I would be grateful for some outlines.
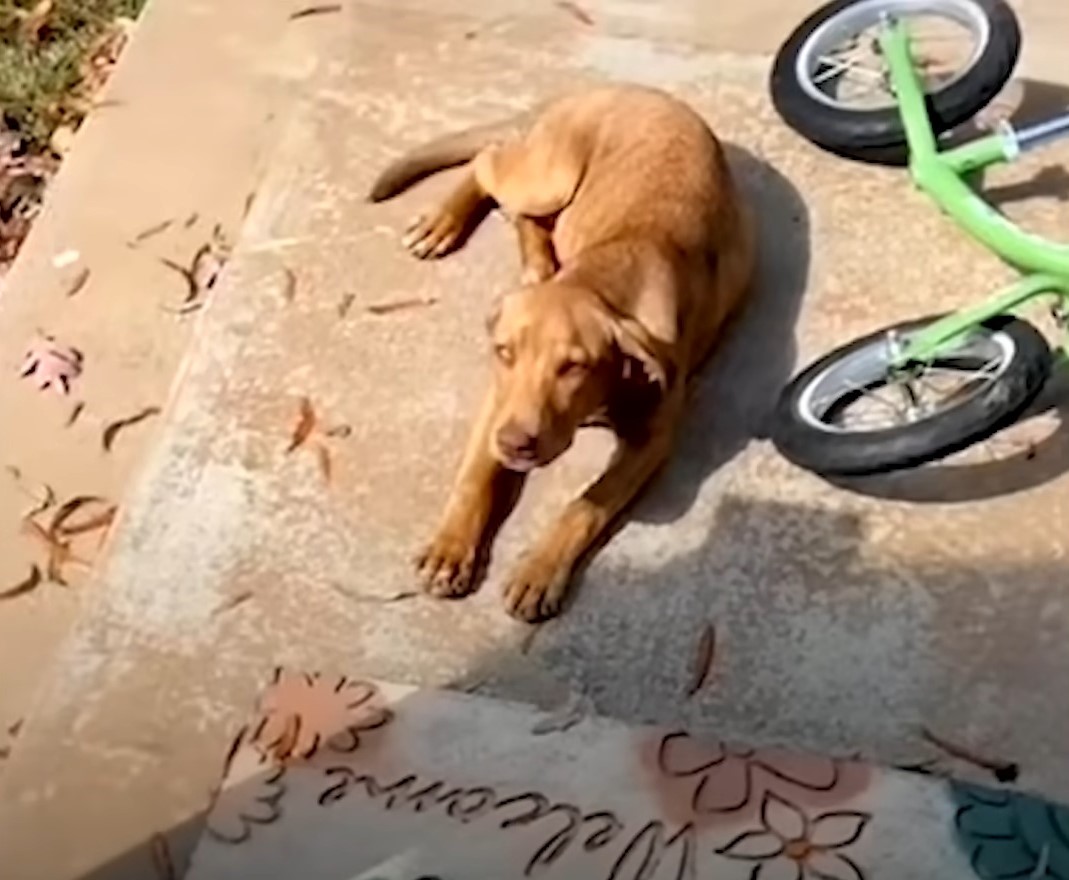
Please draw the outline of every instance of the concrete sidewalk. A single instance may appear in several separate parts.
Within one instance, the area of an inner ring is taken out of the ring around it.
[[[270,667],[341,670],[427,687],[444,686],[551,708],[579,693],[600,713],[634,725],[654,723],[764,746],[782,745],[890,764],[933,758],[922,726],[984,755],[1017,761],[1024,788],[1069,800],[1069,692],[1057,686],[1069,665],[1069,618],[1064,597],[1069,446],[1053,415],[1026,424],[1020,453],[998,462],[983,448],[950,467],[845,491],[794,471],[760,439],[769,405],[797,364],[878,325],[968,302],[1009,276],[914,194],[900,172],[852,165],[817,153],[781,127],[766,101],[767,56],[742,52],[772,49],[798,16],[789,4],[733,35],[731,13],[680,3],[594,5],[592,27],[559,8],[504,0],[383,0],[322,18],[313,38],[318,65],[275,153],[227,275],[206,314],[157,447],[127,500],[87,610],[58,657],[4,778],[0,818],[0,856],[25,880],[111,877],[117,855],[143,849],[153,832],[186,827],[174,846],[183,853],[197,836],[187,821],[205,811],[221,757]],[[481,318],[492,296],[516,279],[513,237],[492,217],[460,254],[433,266],[410,261],[397,242],[408,215],[449,183],[436,179],[397,203],[370,207],[362,197],[375,172],[402,148],[452,127],[498,117],[568,85],[626,77],[666,87],[692,102],[732,146],[731,159],[762,222],[762,274],[758,300],[698,392],[676,461],[588,572],[568,614],[533,634],[504,616],[497,589],[504,568],[605,457],[603,438],[593,434],[534,484],[502,539],[488,585],[464,603],[391,599],[413,587],[407,560],[435,520],[485,373]],[[284,454],[302,398],[307,396],[325,427],[350,425],[350,437],[317,436],[308,448]],[[715,624],[719,645],[712,683],[692,699],[684,696],[697,644],[706,624]],[[1064,227],[1064,207],[1041,196],[1006,207],[1041,232]],[[434,303],[381,316],[368,307],[414,299]],[[1056,84],[1031,91],[1053,102],[1065,92]],[[1006,185],[1037,170],[1034,164],[992,182]],[[328,481],[315,448],[320,442],[332,461]]]

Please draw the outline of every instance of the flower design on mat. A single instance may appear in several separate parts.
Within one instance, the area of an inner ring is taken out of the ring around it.
[[[280,801],[286,790],[282,782],[286,769],[275,764],[259,749],[248,741],[243,730],[233,744],[224,769],[224,777],[207,817],[206,830],[216,839],[226,843],[236,844],[244,842],[250,835],[254,826],[270,824],[281,816]]]
[[[736,812],[741,810],[764,793],[787,785],[812,793],[828,793],[838,788],[841,780],[841,764],[830,758],[798,754],[775,748],[757,750],[731,747],[721,742],[697,741],[684,731],[666,734],[661,740],[656,761],[661,772],[672,778],[692,778],[697,781],[691,798],[692,809],[699,815]]]
[[[871,819],[871,814],[854,811],[826,812],[811,820],[800,808],[772,793],[766,793],[760,808],[760,828],[742,833],[715,852],[730,859],[755,863],[750,876],[752,880],[864,880],[864,875],[857,863],[841,851],[858,840]]]
[[[958,808],[954,817],[954,830],[957,843],[966,854],[976,875],[984,880],[1009,880],[1013,878],[1043,878],[1047,880],[1069,880],[1069,807],[1015,792],[959,783],[950,783],[950,796]]]
[[[324,743],[334,751],[351,752],[359,748],[362,733],[382,727],[392,719],[392,713],[384,706],[380,690],[372,683],[344,678],[328,679],[318,674],[290,673],[278,668],[273,682],[265,691],[259,704],[263,718],[253,738],[257,744],[280,761],[311,758]]]

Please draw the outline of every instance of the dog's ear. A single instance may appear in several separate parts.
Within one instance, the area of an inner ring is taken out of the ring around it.
[[[673,378],[673,366],[667,354],[667,346],[655,339],[640,322],[632,318],[621,316],[613,316],[613,331],[616,344],[623,358],[623,377],[625,381],[643,380],[657,388],[662,393],[666,390]]]

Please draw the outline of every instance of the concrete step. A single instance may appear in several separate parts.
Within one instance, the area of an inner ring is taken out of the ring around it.
[[[156,446],[127,498],[87,608],[57,656],[5,774],[0,810],[0,857],[23,880],[144,876],[145,865],[119,859],[173,828],[179,855],[193,846],[226,750],[271,667],[350,672],[430,689],[442,687],[548,708],[581,693],[597,713],[635,727],[651,722],[767,747],[785,745],[829,755],[860,753],[878,764],[914,763],[934,757],[924,726],[984,754],[1021,763],[1021,787],[1069,800],[1063,737],[1069,694],[1035,683],[1057,681],[1069,663],[1062,567],[1069,540],[1062,434],[1037,438],[1035,454],[991,465],[986,449],[952,467],[846,491],[790,469],[759,437],[769,405],[795,365],[876,326],[969,301],[1009,275],[916,196],[900,172],[845,163],[817,153],[779,125],[766,99],[767,55],[723,52],[733,38],[711,11],[684,4],[606,3],[590,26],[564,8],[501,0],[359,3],[297,21],[315,25],[315,60],[276,144],[226,276],[206,309]],[[407,560],[435,520],[486,372],[481,320],[492,298],[516,279],[513,236],[494,216],[460,254],[436,264],[416,264],[400,250],[398,233],[409,215],[449,183],[436,179],[395,203],[370,206],[363,196],[376,171],[402,148],[446,129],[499,117],[567,86],[625,77],[664,86],[694,103],[731,145],[731,158],[762,225],[762,268],[757,301],[697,392],[676,461],[589,570],[566,616],[534,632],[506,617],[497,592],[508,563],[605,459],[604,437],[584,438],[561,465],[538,477],[500,542],[487,587],[463,603],[403,597],[413,586]],[[716,626],[718,651],[712,684],[687,698],[697,644],[707,625]],[[304,397],[312,402],[323,430],[291,455],[286,452]],[[1011,209],[1040,229],[1059,224],[1058,207],[1041,199]],[[764,38],[794,23],[766,8]],[[989,781],[990,773],[954,761],[953,771]],[[413,301],[427,304],[383,313],[373,306]],[[1023,431],[1050,430],[1041,419]]]

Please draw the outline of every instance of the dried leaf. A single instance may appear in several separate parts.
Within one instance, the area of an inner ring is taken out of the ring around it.
[[[149,418],[160,414],[161,410],[158,406],[149,406],[128,417],[111,422],[105,428],[102,434],[102,445],[104,452],[110,452],[116,437],[121,430],[137,424]]]
[[[178,874],[175,868],[167,839],[161,833],[154,833],[150,840],[150,846],[153,863],[158,880],[179,880]]]
[[[294,427],[289,445],[285,451],[288,455],[305,443],[316,425],[317,417],[313,405],[308,397],[301,397],[300,402],[300,407],[298,419]]]
[[[352,433],[352,429],[350,425],[344,423],[332,427],[324,431],[325,436],[332,438],[348,438]]]
[[[686,697],[692,697],[702,688],[710,675],[715,658],[716,646],[716,634],[715,627],[711,624],[707,624],[704,628],[698,643],[692,669],[690,682],[685,692]]]
[[[15,598],[33,591],[42,582],[42,575],[38,565],[33,564],[27,577],[21,582],[10,588],[0,591],[0,600],[5,600]]]
[[[226,613],[244,604],[253,598],[255,594],[251,591],[247,590],[238,593],[233,596],[226,599],[212,612],[212,617],[216,617]]]
[[[392,604],[396,602],[417,598],[421,595],[418,591],[403,591],[383,596],[355,593],[347,590],[336,582],[330,582],[329,586],[343,597],[350,600],[363,603],[384,604]]]
[[[396,312],[418,308],[432,306],[438,302],[438,297],[428,297],[426,298],[414,298],[386,303],[376,304],[370,305],[366,307],[366,311],[374,315],[381,316],[390,314]]]
[[[66,293],[66,297],[70,298],[78,294],[86,286],[91,274],[89,267],[85,267],[78,273],[72,282]]]
[[[588,12],[576,3],[571,0],[557,0],[556,4],[558,8],[566,12],[582,24],[589,26],[595,25],[595,20]]]
[[[84,401],[77,401],[74,405],[65,423],[64,427],[70,427],[74,425],[84,411],[86,405]]]
[[[926,727],[921,727],[921,736],[934,746],[952,757],[993,773],[998,782],[1013,782],[1019,777],[1019,767],[1017,763],[984,757],[963,746],[955,744],[936,735]]]
[[[285,280],[282,294],[284,299],[288,303],[292,303],[295,298],[297,290],[297,278],[295,273],[289,267],[283,267],[283,271],[285,276]]]
[[[83,521],[73,525],[64,525],[58,528],[56,534],[63,537],[72,537],[109,527],[113,523],[118,511],[118,505],[111,505],[103,511]]]
[[[174,219],[170,218],[153,225],[136,234],[132,240],[131,245],[136,246],[165,231],[174,223]]]
[[[341,299],[337,307],[338,318],[344,319],[347,315],[355,301],[355,295],[351,293],[346,293]]]
[[[56,511],[46,532],[48,538],[53,539],[64,530],[67,520],[75,513],[87,505],[98,504],[108,504],[107,500],[98,496],[81,495],[72,498],[66,502]]]
[[[55,504],[56,498],[54,490],[47,484],[42,484],[42,492],[34,505],[22,514],[22,519],[31,519],[47,510]]]
[[[40,391],[52,388],[64,395],[69,392],[71,382],[81,375],[84,357],[77,349],[59,344],[51,337],[44,336],[33,341],[29,347],[20,370],[20,377],[25,378],[32,378]]]
[[[341,4],[332,3],[309,6],[296,11],[289,15],[289,20],[293,21],[308,17],[325,14],[341,12],[342,8]]]
[[[332,481],[333,466],[330,452],[326,445],[318,443],[315,448],[318,464],[325,483],[329,486]]]

